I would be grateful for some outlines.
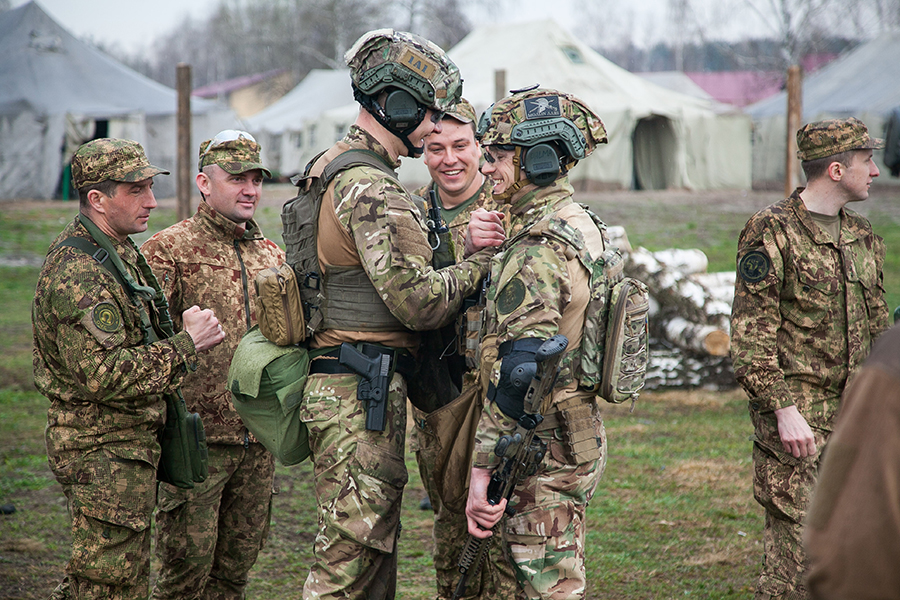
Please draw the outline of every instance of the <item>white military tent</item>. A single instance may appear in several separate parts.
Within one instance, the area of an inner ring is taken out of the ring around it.
[[[881,137],[890,111],[900,103],[900,33],[889,33],[859,45],[804,79],[802,83],[802,119],[804,123],[825,119],[855,117],[863,121],[875,137]],[[754,185],[782,184],[785,172],[787,98],[785,91],[748,106],[744,110],[752,117],[754,126],[753,173]],[[876,163],[883,168],[882,151],[876,151]],[[891,177],[879,177],[879,182],[891,183]]]
[[[116,137],[132,139],[142,143],[152,163],[175,172],[177,92],[139,74],[71,35],[44,12],[36,2],[0,14],[0,200],[20,198],[50,199],[58,188],[66,165],[79,145],[96,137]],[[196,145],[220,130],[239,125],[233,112],[210,101],[192,99],[193,126],[192,135]],[[159,177],[154,185],[158,197],[174,194],[174,177]]]
[[[247,119],[247,127],[258,139],[262,147],[264,165],[282,174],[291,175],[301,171],[310,158],[342,137],[356,116],[358,106],[354,102],[348,69],[334,70],[314,69],[291,91],[273,104]],[[334,114],[335,107],[344,109]]]

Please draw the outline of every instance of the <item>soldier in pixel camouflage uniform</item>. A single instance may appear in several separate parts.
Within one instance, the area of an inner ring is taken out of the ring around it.
[[[142,247],[175,312],[194,304],[214,309],[225,331],[225,342],[200,358],[200,370],[185,379],[182,389],[188,409],[199,413],[204,421],[209,453],[209,478],[189,490],[160,482],[159,492],[157,553],[161,561],[160,575],[153,592],[153,598],[190,599],[241,599],[252,567],[268,534],[274,473],[274,457],[249,433],[232,405],[226,381],[230,362],[242,335],[256,322],[252,286],[257,272],[284,262],[284,252],[273,242],[264,237],[253,217],[261,197],[263,176],[271,176],[260,162],[260,147],[248,133],[228,129],[201,143],[196,182],[203,198],[195,215],[154,235]]]
[[[343,281],[361,300],[348,310],[326,293],[319,308],[325,324],[312,337],[310,348],[328,350],[324,355],[312,361],[300,412],[308,427],[316,478],[319,531],[315,543],[315,560],[304,585],[303,598],[392,599],[396,585],[396,542],[399,534],[401,494],[408,478],[404,458],[406,427],[406,377],[412,370],[412,356],[420,343],[416,330],[436,329],[452,321],[465,297],[473,293],[486,272],[491,253],[479,251],[457,265],[438,271],[434,270],[423,210],[390,172],[399,165],[399,156],[419,156],[424,138],[433,131],[440,132],[442,111],[453,109],[462,92],[458,70],[437,46],[415,35],[380,29],[362,36],[346,54],[360,113],[346,136],[307,167],[307,177],[319,177],[327,164],[348,150],[361,150],[381,166],[355,165],[338,172],[325,190],[318,219],[317,244],[323,291]],[[352,344],[366,354],[389,358],[391,379],[387,392],[384,431],[366,429],[366,408],[357,397],[358,377],[337,360],[341,343]]]
[[[476,116],[474,108],[463,98],[454,111],[446,113],[442,121],[442,131],[428,136],[425,140],[424,160],[433,182],[413,192],[430,204],[432,192],[443,220],[449,226],[451,259],[457,262],[463,260],[470,215],[476,210],[493,210],[496,206],[492,199],[492,182],[479,171],[481,155],[480,146],[475,138]],[[429,364],[423,353],[431,353],[430,358],[450,372],[453,379],[447,390],[433,390],[438,399],[421,410],[417,397],[418,387],[429,388],[444,380],[438,375],[417,377],[410,384],[409,393],[416,425],[411,440],[411,449],[415,452],[428,501],[435,514],[433,534],[434,545],[433,556],[439,600],[446,600],[452,596],[460,575],[457,564],[467,533],[465,514],[451,511],[441,500],[433,481],[434,466],[429,455],[420,451],[421,445],[429,442],[428,434],[421,430],[427,413],[459,395],[463,387],[476,383],[477,371],[465,374],[465,359],[455,349],[459,349],[458,328],[455,322],[446,328],[425,333],[420,351],[420,365]],[[509,598],[515,593],[516,581],[499,545],[492,545],[490,559],[468,583],[465,598]],[[433,391],[421,390],[421,396]],[[438,248],[434,256],[442,255]]]
[[[854,118],[809,123],[797,132],[798,154],[809,184],[750,218],[740,236],[737,258],[737,277],[732,317],[732,355],[737,379],[748,394],[750,414],[754,425],[754,495],[766,512],[763,567],[756,588],[756,599],[802,600],[809,596],[803,582],[806,560],[800,533],[823,451],[829,437],[845,386],[864,360],[876,337],[888,328],[888,311],[883,294],[884,244],[865,218],[847,209],[845,204],[867,200],[870,181],[880,173],[872,160],[872,149],[882,147],[883,141],[871,138],[864,124]]]
[[[493,452],[499,436],[513,432],[523,411],[524,391],[514,391],[508,380],[515,366],[533,360],[540,343],[559,333],[569,338],[569,350],[561,363],[561,378],[553,392],[551,408],[536,432],[550,447],[536,473],[519,484],[510,502],[518,511],[502,525],[502,538],[514,564],[521,598],[584,598],[586,581],[584,554],[586,509],[606,465],[605,432],[594,392],[580,388],[575,363],[581,344],[592,277],[568,244],[542,233],[551,221],[573,228],[573,234],[599,258],[606,247],[602,232],[590,215],[573,200],[567,170],[608,138],[601,120],[578,98],[555,90],[528,88],[499,101],[484,113],[477,129],[486,155],[482,171],[493,179],[494,200],[508,204],[511,236],[492,263],[481,351],[483,410],[478,428],[466,513],[469,533],[483,539],[503,515],[506,499],[494,506],[487,503],[486,490],[492,471],[500,460]],[[587,415],[582,432],[597,443],[576,452],[567,441],[572,433],[562,412],[579,409]]]
[[[150,548],[150,519],[156,503],[156,469],[161,454],[157,437],[166,419],[166,402],[161,394],[174,391],[198,365],[198,355],[221,341],[224,336],[212,311],[190,306],[182,316],[185,330],[168,339],[141,319],[156,312],[152,299],[161,292],[146,262],[128,235],[146,231],[150,211],[157,205],[151,189],[153,175],[168,173],[149,163],[140,144],[128,140],[98,139],[81,146],[72,159],[72,175],[80,196],[79,214],[52,243],[38,280],[33,307],[35,386],[51,400],[46,435],[49,463],[66,496],[72,524],[72,553],[64,580],[51,597],[101,600],[146,599],[149,592]],[[120,260],[125,274],[110,264]]]

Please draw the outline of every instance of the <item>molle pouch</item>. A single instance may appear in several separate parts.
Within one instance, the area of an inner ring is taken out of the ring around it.
[[[564,437],[568,451],[576,465],[598,460],[601,456],[601,452],[596,431],[593,415],[593,402],[578,397],[561,402],[558,406]]]
[[[204,427],[199,413],[187,413],[185,416],[185,423],[191,451],[189,453],[195,483],[205,481],[208,476],[208,446]]]
[[[480,365],[479,348],[483,321],[484,305],[474,305],[467,308],[459,315],[459,344],[458,353],[465,358],[466,368],[473,369]]]
[[[605,353],[603,364],[603,374],[598,394],[609,403],[621,403],[631,398],[633,402],[644,385],[648,361],[648,327],[649,297],[646,285],[636,279],[625,277],[613,287],[609,304],[609,315],[607,323]]]
[[[167,413],[165,426],[160,433],[161,456],[157,471],[157,479],[180,488],[191,489],[197,483],[205,481],[208,475],[208,451],[205,432],[200,416],[196,413],[188,413],[181,392],[166,394]]]
[[[258,273],[254,282],[256,290],[256,314],[260,332],[270,341],[279,346],[293,345],[306,340],[306,325],[303,307],[294,269],[284,262],[281,266],[264,269]]]

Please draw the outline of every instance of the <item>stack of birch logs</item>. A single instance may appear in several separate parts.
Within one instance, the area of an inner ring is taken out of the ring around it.
[[[730,342],[730,317],[736,272],[707,273],[708,259],[700,249],[674,249],[652,252],[642,247],[631,249],[624,227],[608,227],[611,245],[619,248],[626,258],[625,274],[647,283],[650,294],[650,328],[651,344],[646,389],[673,387],[724,389],[736,386],[729,356]]]

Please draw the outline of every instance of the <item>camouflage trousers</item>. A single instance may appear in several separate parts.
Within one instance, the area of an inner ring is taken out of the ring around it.
[[[394,598],[397,565],[396,542],[399,534],[402,493],[408,478],[404,457],[406,417],[406,385],[402,376],[395,374],[389,386],[384,431],[366,431],[364,406],[357,398],[357,376],[350,374],[310,374],[305,387],[300,417],[308,425],[311,456],[315,471],[318,529],[314,547],[314,560],[303,589],[303,598],[377,600]]]
[[[816,456],[798,459],[783,451],[774,414],[755,416],[755,437],[753,451],[754,477],[754,497],[765,510],[764,543],[764,556],[755,596],[755,600],[807,600],[809,595],[804,583],[807,559],[802,542],[802,528],[816,481],[822,452],[829,434],[820,430],[813,429],[818,452]]]
[[[274,458],[261,444],[255,443],[248,446],[216,444],[209,445],[209,477],[190,490],[160,483],[158,492],[157,537],[157,555],[161,562],[160,573],[152,597],[156,599],[191,600],[195,599],[226,600],[243,598],[249,572],[266,540],[269,530],[274,469]]]
[[[433,529],[433,562],[436,576],[437,600],[449,600],[453,595],[460,577],[458,563],[461,552],[467,538],[467,521],[464,513],[454,513],[444,506],[436,489],[432,475],[433,467],[426,453],[418,452],[423,437],[417,426],[413,431],[411,445],[415,451],[421,478],[435,514]],[[514,600],[518,591],[518,585],[511,565],[504,553],[504,544],[492,543],[486,561],[475,575],[470,576],[463,598],[485,600],[500,598],[507,600]],[[413,406],[412,410],[417,424],[426,414]]]
[[[575,465],[563,439],[563,430],[559,428],[540,434],[548,443],[548,451],[537,473],[521,483],[512,497],[511,504],[517,511],[515,515],[506,519],[503,534],[505,543],[514,566],[517,579],[527,599],[584,599],[586,583],[585,560],[586,509],[604,471],[608,454],[605,429],[599,415],[595,410],[596,437],[600,440],[601,455],[599,459]]]
[[[66,566],[66,577],[50,597],[54,599],[101,600],[117,600],[146,599],[149,594],[151,519],[156,500],[156,468],[150,463],[122,458],[103,448],[86,454],[74,453],[70,456],[52,455],[50,463],[66,497],[72,524],[72,555]]]

